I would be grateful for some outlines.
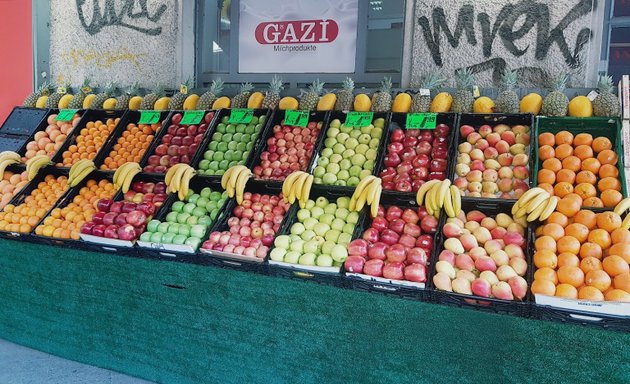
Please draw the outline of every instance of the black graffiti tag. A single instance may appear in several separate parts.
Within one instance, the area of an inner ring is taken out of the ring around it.
[[[492,57],[492,47],[495,40],[498,35],[506,50],[515,57],[520,57],[528,51],[529,45],[522,47],[516,44],[536,26],[535,57],[538,61],[546,58],[551,47],[556,44],[568,66],[572,68],[580,67],[580,53],[591,37],[591,32],[590,28],[584,28],[579,31],[572,50],[564,34],[565,29],[578,19],[590,13],[596,6],[596,0],[581,0],[571,9],[567,13],[554,28],[550,29],[550,14],[548,5],[532,0],[523,0],[515,4],[505,4],[492,24],[489,14],[479,13],[476,18],[481,30],[482,51],[485,58]],[[470,4],[465,4],[459,10],[455,25],[452,30],[447,23],[445,12],[443,8],[439,7],[434,8],[431,15],[431,22],[427,16],[418,17],[418,22],[434,63],[438,66],[443,66],[441,35],[445,35],[449,45],[453,48],[459,47],[461,37],[464,33],[469,44],[473,46],[477,45],[475,29],[474,7]],[[524,21],[518,27],[516,23],[524,17]]]
[[[92,0],[92,14],[91,21],[88,25],[83,9],[88,0],[76,0],[78,15],[80,21],[85,30],[91,35],[99,33],[104,27],[111,26],[119,26],[131,29],[152,36],[160,35],[162,31],[162,27],[146,28],[131,24],[130,22],[145,19],[150,21],[156,23],[161,19],[164,13],[169,8],[164,3],[152,14],[150,14],[147,5],[147,0],[125,0],[122,6],[118,12],[116,10],[116,0],[106,0],[102,10],[99,0]],[[136,2],[141,11],[134,12]]]

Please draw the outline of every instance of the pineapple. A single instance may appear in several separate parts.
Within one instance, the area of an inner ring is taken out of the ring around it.
[[[612,93],[613,87],[611,76],[604,75],[600,75],[598,82],[598,91],[599,93],[592,103],[593,107],[593,112],[595,116],[609,117],[612,116],[619,116],[620,110],[619,99]]]
[[[251,94],[251,92],[254,88],[252,84],[248,82],[241,84],[240,88],[240,92],[231,99],[231,108],[244,108],[247,106],[247,102]]]
[[[125,91],[123,91],[121,95],[117,97],[117,100],[115,110],[123,110],[128,109],[130,101],[132,97],[138,94],[139,90],[138,83],[135,83],[129,88]]]
[[[45,108],[58,108],[59,102],[64,95],[67,94],[71,93],[71,89],[69,84],[65,84],[67,85],[64,85],[65,89],[65,93],[60,93],[56,91],[52,94],[50,94],[45,106]]]
[[[144,96],[143,100],[140,107],[140,110],[154,110],[154,106],[157,100],[164,96],[164,89],[162,86],[158,86],[155,90]]]
[[[541,114],[545,116],[558,117],[563,117],[567,115],[569,100],[567,96],[563,92],[564,89],[568,80],[568,73],[560,73],[559,75],[552,79],[551,87],[552,91],[544,99]]]
[[[430,108],[432,99],[430,94],[428,95],[421,95],[419,91],[418,93],[414,94],[412,100],[412,104],[410,112],[414,113],[423,112],[428,112]],[[423,78],[422,87],[423,89],[427,89],[430,91],[441,86],[446,80],[442,76],[441,72],[435,71],[430,73]]]
[[[97,94],[92,103],[90,109],[103,109],[103,105],[106,100],[110,98],[115,96],[118,91],[118,86],[114,83],[109,83],[105,89],[101,92]]]
[[[515,114],[519,113],[520,107],[520,101],[518,96],[514,89],[517,82],[517,72],[506,69],[502,75],[501,84],[501,91],[498,96],[495,103],[496,104],[495,111],[503,113]]]
[[[472,91],[473,81],[472,71],[467,68],[455,71],[457,92],[453,95],[452,111],[458,113],[471,113],[474,99]]]
[[[208,110],[212,109],[212,105],[217,98],[223,91],[223,82],[220,78],[212,81],[209,91],[202,94],[198,101],[196,108],[202,110]]]
[[[265,92],[265,96],[263,100],[262,107],[264,109],[273,109],[277,108],[280,100],[280,93],[284,88],[282,79],[276,75],[274,76],[269,84],[269,90]]]
[[[183,110],[183,105],[185,101],[188,96],[188,87],[191,80],[187,80],[184,84],[181,85],[180,90],[173,95],[170,100],[168,106],[168,110]],[[181,92],[183,87],[184,89],[185,87],[186,93]]]
[[[88,78],[86,78],[83,83],[81,87],[70,102],[68,108],[73,109],[79,109],[83,108],[83,103],[86,96],[92,91],[90,85],[91,80]]]
[[[392,103],[391,91],[392,85],[391,77],[385,77],[381,83],[381,88],[373,96],[372,101],[371,112],[385,112],[390,111]]]
[[[317,79],[309,86],[309,90],[307,91],[302,90],[302,95],[300,96],[299,109],[302,110],[307,110],[311,111],[316,109],[317,103],[319,102],[319,98],[323,91],[324,82],[319,82],[321,80]]]
[[[346,77],[343,83],[343,89],[337,93],[337,99],[335,107],[335,110],[348,111],[352,110],[352,107],[354,99],[353,90],[354,92],[354,81],[350,77]]]
[[[52,87],[50,83],[44,82],[36,91],[32,93],[25,99],[23,103],[23,107],[27,107],[34,108],[38,99],[42,96],[47,96],[51,93]]]

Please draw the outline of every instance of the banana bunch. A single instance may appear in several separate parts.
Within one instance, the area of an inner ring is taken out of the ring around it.
[[[139,164],[135,162],[128,162],[118,167],[113,176],[113,181],[115,189],[118,189],[122,188],[123,194],[127,192],[135,175],[141,172],[141,168]]]
[[[180,200],[184,200],[188,194],[189,190],[190,181],[196,174],[195,169],[189,165],[184,163],[180,163],[171,167],[166,174],[165,178],[165,182],[168,187],[168,190],[173,193],[178,193],[178,197]]]
[[[286,177],[283,183],[282,189],[283,199],[291,204],[293,204],[297,198],[300,208],[305,208],[307,202],[309,198],[310,192],[313,182],[314,177],[306,172],[300,171],[296,171]]]
[[[21,160],[21,158],[17,153],[10,151],[5,151],[0,153],[0,177],[2,177],[3,176],[6,169],[9,165],[15,164],[19,164]]]
[[[37,174],[40,169],[49,165],[52,164],[51,160],[48,156],[44,155],[37,155],[30,159],[26,163],[26,169],[29,181],[33,180]]]
[[[626,198],[621,201],[615,206],[614,211],[617,215],[622,216],[630,207],[630,198]],[[622,223],[621,228],[626,230],[630,229],[630,214],[628,214],[625,218]]]
[[[552,196],[542,188],[536,187],[527,191],[517,200],[512,209],[512,213],[515,218],[521,218],[527,215],[527,221],[530,222],[537,220],[544,221],[553,213],[560,199],[556,196]]]
[[[237,165],[228,169],[223,175],[221,181],[221,185],[226,191],[228,196],[232,197],[236,196],[237,203],[241,204],[243,200],[244,189],[252,173],[248,168],[242,165]]]
[[[357,186],[351,198],[349,205],[349,211],[360,211],[364,206],[366,204],[370,205],[370,212],[372,217],[376,217],[378,212],[382,191],[382,181],[380,178],[370,175],[361,180]]]
[[[419,206],[424,206],[429,214],[438,218],[443,207],[448,217],[457,217],[461,211],[461,192],[456,186],[452,185],[450,180],[446,179],[442,181],[438,180],[430,180],[423,184],[419,189],[416,196],[416,201]]]
[[[86,176],[96,169],[93,161],[86,159],[82,159],[78,161],[71,167],[68,178],[68,185],[71,187],[78,185]]]

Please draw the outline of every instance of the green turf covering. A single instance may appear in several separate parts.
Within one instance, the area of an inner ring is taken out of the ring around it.
[[[579,383],[630,383],[630,334],[477,312],[300,282],[207,267],[129,258],[0,240],[0,337],[62,357],[165,383]],[[181,289],[169,288],[163,284],[185,287]]]

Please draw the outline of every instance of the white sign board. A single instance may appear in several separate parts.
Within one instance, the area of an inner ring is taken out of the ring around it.
[[[292,1],[280,0],[241,0],[239,18],[239,73],[353,73],[355,69],[358,10],[358,0],[296,0]]]

